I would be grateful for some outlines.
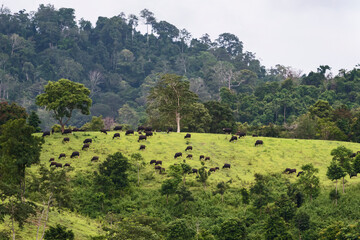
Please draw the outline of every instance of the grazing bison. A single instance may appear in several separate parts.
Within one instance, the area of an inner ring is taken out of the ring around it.
[[[152,131],[152,127],[145,127],[145,129],[143,130],[148,131]]]
[[[101,133],[105,133],[107,136],[107,130],[103,129],[100,130]]]
[[[66,154],[65,153],[61,153],[58,158],[59,159],[63,157],[66,158]]]
[[[210,160],[210,157],[205,157],[205,161],[208,160]]]
[[[146,146],[144,145],[140,145],[139,151],[140,150],[145,150]]]
[[[56,163],[56,165],[54,166],[62,168],[62,164],[60,163]]]
[[[114,129],[114,131],[118,131],[122,130],[122,126],[115,126]]]
[[[155,166],[154,169],[157,170],[161,170],[161,166]]]
[[[216,172],[216,169],[215,168],[211,168],[210,167],[209,172]]]
[[[192,154],[188,154],[186,158],[188,158],[192,159],[193,155],[192,157]]]
[[[71,140],[67,137],[65,137],[64,139],[63,137],[63,142],[69,142]]]
[[[82,148],[82,150],[87,149],[91,146],[88,144],[84,144]]]
[[[55,158],[51,158],[50,157],[49,162],[55,161]]]
[[[138,139],[138,142],[140,142],[140,140],[147,140],[147,137],[143,135],[140,135]]]
[[[231,134],[232,130],[231,128],[225,128],[221,129],[223,130],[225,134]]]
[[[42,137],[49,136],[50,136],[50,131],[44,131],[42,135]]]
[[[176,153],[175,152],[174,158],[181,157],[182,157],[182,153],[180,152]]]
[[[56,166],[57,163],[53,161],[53,162],[50,163],[50,168],[52,166]]]
[[[305,172],[301,171],[299,171],[297,175],[297,177],[298,177]]]
[[[66,167],[70,167],[70,165],[71,164],[67,163],[63,166]]]
[[[121,138],[120,137],[120,133],[115,133],[113,137],[113,139],[117,137]]]
[[[193,171],[188,174],[193,173],[198,173],[198,169],[193,169],[191,170]]]
[[[172,127],[168,127],[170,128],[167,128],[167,133],[172,132],[173,132],[173,128]]]
[[[92,139],[86,139],[82,142],[85,144],[92,143]]]
[[[256,140],[255,144],[255,148],[257,145],[263,145],[263,141],[261,140]]]
[[[350,173],[350,178],[355,177],[357,177],[357,173]]]
[[[156,161],[155,165],[162,165],[162,161]]]
[[[184,137],[184,139],[187,138],[191,138],[191,134],[187,133]]]
[[[258,135],[254,134],[253,133],[252,137],[258,137]]]
[[[204,156],[204,155],[200,155],[199,160],[206,158]]]
[[[79,152],[75,151],[71,154],[70,158],[72,158],[76,156],[80,157],[79,156]]]
[[[238,132],[235,134],[239,136],[239,138],[247,136],[246,135],[246,133],[242,132],[238,131],[240,132]]]
[[[93,156],[91,160],[92,161],[98,161],[99,159],[99,157],[97,156]]]
[[[78,128],[73,128],[72,130],[73,132],[77,132],[82,131]]]
[[[189,150],[193,150],[192,146],[187,146],[187,149],[186,147],[185,151]]]
[[[63,129],[65,130],[61,133],[64,134],[68,134],[72,133],[72,130],[70,129]]]
[[[134,130],[127,130],[125,134],[126,135],[134,134]]]
[[[155,163],[155,165],[157,161],[155,160],[151,160],[150,163],[151,164]]]
[[[296,173],[296,169],[286,168],[284,172],[285,173],[291,174],[292,173]]]
[[[138,126],[137,130],[138,132],[146,130],[145,129],[145,127],[143,126]]]
[[[145,135],[148,136],[153,136],[153,132],[151,131],[145,131]]]
[[[222,166],[223,170],[225,168],[229,168],[230,170],[231,165],[226,163],[225,163],[223,167]]]
[[[238,140],[237,136],[232,136],[230,140],[228,141],[230,142]]]

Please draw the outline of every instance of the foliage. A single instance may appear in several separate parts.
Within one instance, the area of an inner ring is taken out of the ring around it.
[[[91,120],[92,121],[85,124],[80,128],[87,131],[98,131],[102,129],[104,129],[104,122],[101,115],[99,117],[93,116]]]
[[[74,238],[74,232],[73,234],[72,230],[67,230],[67,228],[66,227],[59,224],[57,224],[56,227],[50,226],[51,227],[47,230],[46,230],[44,238],[46,240],[60,240],[58,239],[67,240],[73,240]]]
[[[230,240],[242,239],[246,239],[247,234],[246,231],[245,225],[240,219],[234,218],[232,219],[228,219],[221,224],[220,226],[220,230],[218,234],[219,239]]]
[[[191,239],[195,236],[195,232],[189,225],[185,219],[177,219],[177,220],[170,222],[168,226],[168,234],[167,239],[171,240],[172,239],[186,240]]]
[[[26,119],[28,115],[23,107],[20,106],[15,103],[8,104],[7,102],[0,102],[0,125],[2,125],[5,123],[9,120],[13,120],[22,118]]]
[[[314,175],[320,171],[312,165],[314,164],[306,164],[301,167],[303,174],[300,175],[297,181],[297,183],[302,192],[309,196],[311,200],[319,195],[320,191],[320,181],[318,177]]]
[[[41,122],[39,117],[36,113],[35,111],[34,112],[33,110],[29,116],[28,120],[28,124],[33,127],[34,127],[34,128],[36,132],[40,132],[41,130],[41,128],[39,126]]]

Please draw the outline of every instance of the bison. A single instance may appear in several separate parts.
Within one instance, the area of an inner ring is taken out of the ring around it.
[[[205,161],[208,160],[210,160],[210,157],[205,157]]]
[[[184,137],[184,139],[187,138],[191,138],[191,134],[187,133]]]
[[[161,166],[155,166],[154,169],[156,170],[160,170],[161,172]]]
[[[222,166],[223,170],[225,168],[229,168],[230,170],[231,165],[226,163],[225,163],[223,167]]]
[[[192,146],[187,146],[187,149],[186,147],[185,151],[192,150],[193,150]]]
[[[117,137],[121,138],[120,137],[120,133],[115,133],[113,137],[113,139]]]
[[[82,148],[82,150],[87,149],[91,146],[88,144],[84,144]]]
[[[85,144],[92,143],[92,139],[86,139],[82,142]]]
[[[126,135],[134,134],[134,130],[127,130],[125,134]]]
[[[144,145],[140,145],[139,151],[140,150],[145,150],[146,146]]]
[[[199,160],[206,158],[204,156],[204,155],[200,155]]]
[[[143,126],[138,126],[137,130],[138,132],[146,130],[145,129],[145,127]]]
[[[53,161],[53,162],[50,163],[50,168],[52,166],[56,166],[57,163]]]
[[[153,132],[151,131],[145,131],[145,135],[148,136],[153,136]]]
[[[152,127],[145,127],[145,129],[143,130],[148,131],[152,131]]]
[[[192,169],[191,173],[190,171],[189,174],[192,173],[198,173],[198,169]]]
[[[70,158],[72,158],[76,156],[80,157],[79,156],[79,152],[75,151],[71,154]]]
[[[42,137],[49,136],[50,136],[50,131],[44,131],[42,135]]]
[[[101,133],[105,133],[107,136],[107,130],[103,129],[100,130]]]
[[[173,128],[172,127],[168,127],[170,128],[167,128],[167,133],[172,132],[173,132]]]
[[[97,156],[93,156],[91,160],[92,161],[98,161],[99,159],[99,157]]]
[[[242,132],[238,131],[240,132],[238,132],[235,134],[239,136],[239,138],[247,136],[246,135],[246,133]]]
[[[192,159],[193,155],[192,157],[192,154],[188,154],[186,158],[188,158]]]
[[[67,163],[63,166],[66,167],[70,167],[70,165],[71,164]]]
[[[299,171],[297,175],[297,177],[298,177],[305,172],[301,171]]]
[[[64,139],[63,137],[63,142],[69,142],[71,140],[67,137],[65,137]]]
[[[50,158],[49,162],[55,161],[54,158]]]
[[[65,153],[61,153],[58,158],[59,159],[63,157],[66,158],[66,154]]]
[[[176,153],[175,152],[174,158],[181,157],[182,157],[182,153],[180,152]]]
[[[147,137],[143,135],[140,135],[138,139],[138,142],[140,142],[140,140],[147,140]]]
[[[56,163],[56,167],[58,167],[62,168],[62,164],[60,163]]]
[[[258,145],[263,145],[263,141],[261,140],[257,140],[255,143],[255,147]]]
[[[289,173],[287,174],[296,173],[296,169],[286,168],[283,173]]]
[[[152,160],[151,159],[150,164],[154,164],[155,162],[155,165],[157,161],[156,160]]]
[[[231,134],[232,130],[231,128],[225,128],[221,129],[223,130],[225,134]]]
[[[65,130],[61,133],[64,134],[68,134],[72,133],[72,130],[70,129],[63,129]]]
[[[230,142],[238,140],[237,136],[232,136],[230,140],[228,141]]]
[[[156,161],[155,165],[162,165],[162,161]]]
[[[122,130],[122,126],[115,126],[114,129],[114,131],[118,131]]]
[[[210,167],[209,172],[216,172],[216,169],[215,168],[211,168]]]

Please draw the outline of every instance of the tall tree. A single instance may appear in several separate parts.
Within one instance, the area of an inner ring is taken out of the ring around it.
[[[346,173],[351,174],[352,172],[352,168],[350,158],[351,153],[352,155],[352,151],[349,149],[343,146],[339,146],[331,151],[331,155],[333,156],[333,161],[336,161],[338,164],[342,169],[342,170],[345,174],[343,177],[342,175],[343,181],[343,193],[345,193],[345,185],[344,176],[345,178]]]
[[[151,89],[148,98],[148,109],[158,109],[162,117],[169,120],[174,119],[177,125],[177,132],[179,133],[181,130],[180,125],[180,121],[183,115],[189,114],[189,106],[194,103],[195,103],[197,99],[197,95],[189,90],[189,81],[183,81],[181,76],[173,74],[164,74],[157,83],[155,87]]]
[[[80,110],[81,114],[90,115],[90,108],[92,101],[89,97],[91,91],[82,84],[74,82],[67,79],[61,79],[56,82],[49,81],[49,83],[44,87],[45,93],[41,94],[36,97],[36,102],[39,106],[43,106],[47,110],[52,112],[54,117],[59,123],[61,127],[62,133],[64,130],[64,128],[71,118],[74,110]]]
[[[306,164],[301,167],[302,171],[303,169],[303,174],[300,175],[297,182],[300,187],[303,191],[303,192],[309,196],[310,196],[310,202],[314,198],[318,196],[320,191],[320,181],[318,177],[314,175],[320,171],[311,164]]]

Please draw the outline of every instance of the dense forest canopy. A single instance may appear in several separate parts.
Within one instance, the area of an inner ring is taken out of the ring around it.
[[[222,33],[213,41],[206,32],[201,38],[192,38],[191,33],[155,16],[149,9],[142,10],[138,15],[121,13],[111,18],[99,17],[94,27],[91,22],[84,19],[76,22],[74,9],[68,8],[57,9],[52,5],[41,4],[37,11],[28,13],[24,10],[14,13],[4,6],[0,10],[0,98],[19,103],[29,111],[36,110],[42,121],[42,129],[50,128],[53,123],[49,114],[35,105],[35,97],[42,92],[48,81],[56,81],[63,78],[84,84],[91,92],[90,96],[93,102],[90,117],[75,113],[70,124],[79,127],[91,119],[91,116],[102,116],[135,126],[148,120],[146,113],[146,99],[150,90],[160,78],[160,74],[176,74],[184,77],[190,84],[190,90],[197,94],[201,102],[216,101],[229,106],[233,113],[234,121],[258,126],[272,124],[292,124],[320,99],[326,101],[335,109],[342,107],[357,112],[360,102],[360,69],[342,70],[334,76],[329,72],[330,68],[326,63],[308,74],[303,74],[290,67],[279,65],[269,68],[262,65],[253,52],[245,51],[243,42],[232,33]],[[144,34],[137,30],[138,24],[145,24],[148,30]],[[121,114],[125,112],[132,114]]]

